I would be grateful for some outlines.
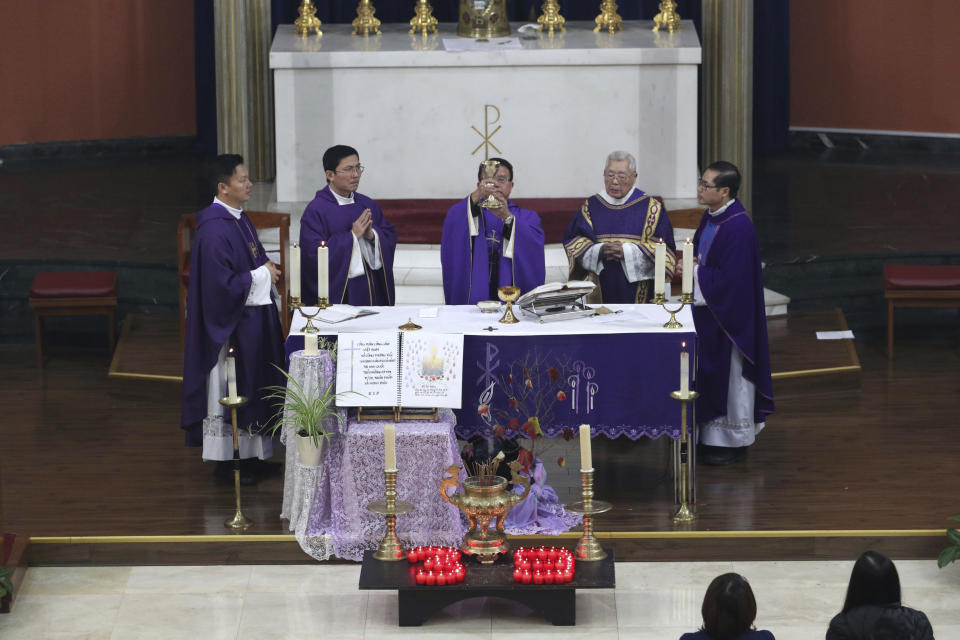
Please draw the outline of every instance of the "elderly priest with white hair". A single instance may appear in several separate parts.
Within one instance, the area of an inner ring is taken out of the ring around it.
[[[637,178],[636,161],[632,155],[624,151],[614,151],[608,155],[603,175],[604,187],[600,192],[588,198],[570,223],[563,237],[563,243],[570,265],[570,279],[589,279],[598,282],[602,303],[644,303],[652,300],[656,243],[661,240],[666,244],[666,278],[672,278],[676,259],[672,226],[661,203],[634,186]]]

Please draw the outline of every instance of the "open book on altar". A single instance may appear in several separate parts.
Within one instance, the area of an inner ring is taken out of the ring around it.
[[[337,397],[337,406],[358,407],[460,408],[463,364],[463,335],[434,333],[418,331],[413,332],[365,333],[341,333],[338,337],[336,377],[336,392],[343,395]]]
[[[319,311],[315,319],[328,323],[337,323],[364,316],[376,314],[378,312],[371,309],[364,309],[344,304],[338,304]]]

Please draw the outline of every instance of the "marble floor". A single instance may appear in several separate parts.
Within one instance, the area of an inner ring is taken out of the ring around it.
[[[175,639],[372,639],[414,636],[472,638],[569,638],[659,640],[676,638],[700,625],[699,610],[705,588],[715,575],[735,570],[750,579],[758,604],[757,627],[771,630],[779,640],[812,640],[823,637],[829,620],[841,607],[852,562],[809,561],[797,562],[617,563],[617,589],[577,592],[578,624],[574,627],[552,627],[522,607],[500,600],[476,599],[453,605],[420,627],[398,628],[396,592],[358,591],[358,565],[319,565],[30,568],[12,614],[0,616],[0,636],[5,640],[135,640],[152,638]],[[960,639],[960,565],[939,570],[934,561],[897,561],[905,604],[926,611],[939,640]]]

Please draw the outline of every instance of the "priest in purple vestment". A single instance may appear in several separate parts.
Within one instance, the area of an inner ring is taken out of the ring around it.
[[[666,245],[666,280],[672,279],[676,261],[673,228],[661,203],[634,186],[637,178],[636,161],[632,155],[624,151],[614,151],[608,155],[604,171],[604,191],[588,198],[568,226],[562,239],[570,265],[570,280],[592,280],[600,285],[590,298],[590,302],[619,303],[646,303],[652,299],[656,244],[661,239]]]
[[[247,397],[250,401],[237,411],[240,430],[241,483],[254,484],[259,476],[277,469],[279,465],[259,463],[272,456],[272,439],[257,432],[269,422],[274,409],[262,399],[264,386],[283,384],[283,375],[274,367],[284,363],[283,339],[274,286],[281,274],[279,269],[267,256],[253,225],[241,208],[250,198],[252,186],[240,155],[220,155],[207,167],[215,198],[210,206],[196,214],[197,225],[191,255],[184,358],[181,426],[186,432],[186,444],[203,447],[202,459],[218,461],[216,474],[232,482],[233,436],[229,410],[219,404],[219,399],[227,396],[226,363],[229,349],[235,358],[238,395]]]
[[[544,234],[536,211],[521,208],[509,200],[514,185],[512,164],[501,158],[490,158],[499,164],[492,178],[486,176],[482,163],[479,168],[477,187],[473,192],[448,210],[442,230],[441,253],[442,272],[445,301],[448,305],[474,304],[483,300],[498,300],[497,289],[502,286],[517,286],[524,293],[544,283],[545,273]],[[500,203],[499,207],[487,208],[480,205],[489,195]]]
[[[337,304],[389,306],[395,303],[393,265],[397,233],[374,200],[356,191],[364,170],[356,149],[345,145],[335,145],[324,152],[323,163],[327,184],[307,206],[302,217],[300,231],[302,294],[304,304],[313,304],[317,298],[318,248],[322,242],[328,249],[328,281],[329,303]]]
[[[756,232],[748,213],[736,196],[742,179],[737,167],[728,162],[718,161],[707,168],[698,184],[698,202],[707,207],[694,238],[695,263],[693,315],[697,333],[697,388],[696,415],[699,426],[701,460],[708,464],[728,464],[742,458],[774,409],[761,263]]]

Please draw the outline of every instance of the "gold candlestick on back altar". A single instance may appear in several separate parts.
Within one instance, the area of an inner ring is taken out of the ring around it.
[[[427,36],[429,31],[429,33],[438,34],[438,27],[437,29],[438,20],[432,14],[432,6],[425,0],[418,0],[415,9],[415,15],[410,21],[411,27],[409,34],[414,34],[419,30],[423,36]]]
[[[305,38],[312,29],[318,37],[323,35],[320,29],[321,23],[320,19],[316,17],[316,9],[311,0],[303,0],[298,10],[299,16],[294,22],[295,26],[295,34]]]
[[[657,32],[662,28],[666,28],[669,33],[680,30],[680,18],[676,11],[677,3],[673,0],[663,0],[659,5],[659,13],[655,15],[652,31]]]
[[[559,6],[556,0],[546,0],[541,7],[542,12],[537,21],[540,25],[538,30],[542,32],[546,28],[549,35],[553,35],[555,29],[561,32],[565,31],[564,23],[565,19],[559,14]]]
[[[618,7],[616,2],[612,0],[602,0],[600,7],[601,13],[595,18],[596,26],[593,32],[598,32],[606,28],[611,34],[622,29],[622,17],[617,13]]]
[[[379,27],[381,23],[380,20],[374,17],[375,9],[371,0],[360,0],[357,9],[357,16],[352,23],[353,28],[352,35],[359,35],[368,36],[371,32],[375,35],[382,35]]]

